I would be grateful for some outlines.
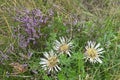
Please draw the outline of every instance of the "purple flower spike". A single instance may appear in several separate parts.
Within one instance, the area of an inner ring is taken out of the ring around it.
[[[21,32],[19,34],[23,36],[18,36],[20,40],[19,45],[21,46],[19,47],[26,48],[29,44],[29,43],[33,42],[33,44],[36,44],[37,43],[36,39],[39,39],[42,33],[41,32],[41,28],[45,25],[43,24],[47,24],[49,19],[50,19],[53,14],[53,11],[51,10],[50,9],[48,15],[43,14],[41,10],[37,9],[29,10],[26,9],[17,11],[17,13],[14,19],[18,22],[20,23],[20,31],[17,32]]]

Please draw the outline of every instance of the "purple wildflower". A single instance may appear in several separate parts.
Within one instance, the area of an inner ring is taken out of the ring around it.
[[[22,59],[29,59],[27,60],[31,59],[31,58],[33,54],[31,51],[28,51],[28,53],[26,55],[22,53],[19,53],[19,55],[20,55]]]
[[[25,9],[21,11],[17,11],[17,14],[14,19],[18,22],[20,23],[20,27],[22,31],[20,33],[19,32],[20,36],[18,36],[20,40],[19,44],[20,46],[20,47],[24,48],[28,46],[31,41],[34,43],[32,44],[35,44],[37,39],[39,39],[42,34],[41,32],[41,28],[45,26],[44,25],[48,23],[48,21],[53,15],[52,9],[51,11],[50,9],[48,15],[44,16],[46,15],[42,13],[41,10],[37,9],[29,10]]]
[[[19,46],[23,48],[26,48],[28,44],[29,43],[25,40],[25,36],[21,35],[19,35]]]
[[[4,64],[3,61],[8,59],[8,55],[4,54],[1,50],[0,52],[0,63]]]

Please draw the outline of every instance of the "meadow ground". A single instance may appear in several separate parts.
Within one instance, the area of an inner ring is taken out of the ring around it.
[[[0,80],[120,80],[120,0],[0,0]]]

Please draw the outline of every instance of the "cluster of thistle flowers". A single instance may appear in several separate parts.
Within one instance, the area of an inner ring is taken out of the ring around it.
[[[72,51],[73,47],[73,43],[72,40],[67,39],[69,38],[64,37],[60,37],[59,40],[55,40],[54,45],[53,47],[54,51],[52,50],[48,52],[46,52],[43,54],[45,58],[41,58],[40,65],[41,63],[42,67],[45,71],[51,72],[55,71],[53,72],[57,71],[57,72],[61,70],[62,69],[58,66],[60,62],[59,61],[58,56],[62,54],[65,54],[69,56],[70,58],[71,56]],[[100,48],[100,43],[96,44],[96,43],[92,41],[88,41],[86,46],[85,47],[86,51],[84,53],[84,57],[86,60],[84,61],[90,61],[91,63],[95,63],[97,62],[102,63],[102,60],[99,58],[104,56],[100,55],[104,52],[104,49],[102,48]],[[58,54],[58,55],[56,54],[57,52]]]
[[[18,38],[19,36],[20,41],[19,43],[20,47],[27,47],[30,42],[32,41],[34,45],[36,43],[36,39],[40,38],[41,35],[43,35],[41,31],[41,28],[45,26],[48,22],[49,18],[50,20],[51,18],[53,15],[53,14],[52,10],[50,10],[48,11],[48,15],[44,15],[39,9],[35,9],[31,10],[23,9],[25,10],[19,11],[17,9],[17,14],[15,18],[16,21],[20,23],[19,27],[20,29],[19,28],[19,33]]]

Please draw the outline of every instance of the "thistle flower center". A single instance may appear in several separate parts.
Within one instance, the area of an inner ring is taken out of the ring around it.
[[[61,45],[59,49],[61,51],[66,51],[70,48],[69,47],[66,43],[62,45]]]
[[[48,67],[52,68],[53,67],[57,64],[58,60],[56,56],[52,56],[54,57],[50,57],[48,60]]]
[[[91,48],[90,48],[86,51],[89,56],[94,59],[97,55],[97,51],[95,49]]]

